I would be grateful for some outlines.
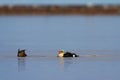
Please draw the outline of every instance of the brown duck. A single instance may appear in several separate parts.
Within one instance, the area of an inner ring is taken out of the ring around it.
[[[25,52],[25,49],[22,50],[18,49],[18,53],[17,56],[20,57],[26,57],[27,56]]]

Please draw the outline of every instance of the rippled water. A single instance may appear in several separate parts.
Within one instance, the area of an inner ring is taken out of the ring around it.
[[[0,16],[0,66],[1,64],[0,71],[0,79],[5,80],[19,80],[23,79],[28,80],[62,80],[81,80],[79,79],[86,80],[119,80],[120,78],[119,73],[120,75],[120,42],[119,44],[120,38],[120,31],[119,33],[120,27],[119,29],[120,23],[120,17],[118,16]],[[69,51],[74,52],[80,55],[80,57],[78,58],[57,58],[57,51],[60,49],[64,49],[65,51]],[[25,49],[26,49],[26,53],[28,54],[28,57],[24,58],[18,58],[16,57],[18,48]]]

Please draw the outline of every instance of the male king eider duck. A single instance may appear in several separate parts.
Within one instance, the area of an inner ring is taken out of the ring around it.
[[[27,56],[25,52],[25,50],[22,50],[18,49],[18,53],[17,56],[20,57],[26,57]]]
[[[64,52],[64,50],[60,50],[58,53],[58,57],[79,57],[79,55],[77,55],[74,53],[68,52]]]

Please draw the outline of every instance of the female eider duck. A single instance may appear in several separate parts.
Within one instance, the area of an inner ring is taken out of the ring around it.
[[[77,55],[74,53],[68,52],[64,52],[64,50],[60,50],[58,53],[58,57],[79,57],[79,55]]]
[[[18,49],[18,55],[16,56],[21,57],[26,57],[27,56],[25,52],[25,49],[23,50]]]

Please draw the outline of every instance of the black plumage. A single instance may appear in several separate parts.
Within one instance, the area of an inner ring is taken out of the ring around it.
[[[77,55],[74,53],[69,52],[65,52],[63,56],[64,57],[79,57],[79,55]]]

